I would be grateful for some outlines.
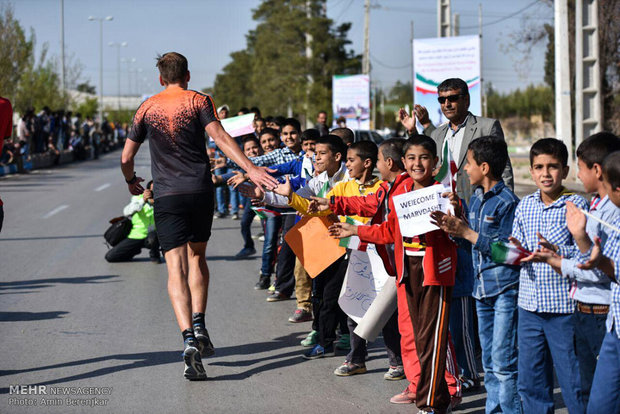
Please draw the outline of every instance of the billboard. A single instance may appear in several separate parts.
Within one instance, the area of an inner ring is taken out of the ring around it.
[[[346,126],[353,130],[365,130],[370,129],[370,83],[368,75],[333,75],[332,89],[333,97],[332,101],[333,109],[333,127],[337,127],[337,119],[343,116],[346,120]]]
[[[440,105],[437,100],[437,86],[444,80],[450,78],[461,78],[468,84],[470,96],[470,112],[476,115],[482,115],[481,104],[480,42],[479,36],[466,36],[419,39],[414,39],[413,45],[414,67],[414,102],[427,108],[431,120],[436,126],[448,121],[441,112]]]

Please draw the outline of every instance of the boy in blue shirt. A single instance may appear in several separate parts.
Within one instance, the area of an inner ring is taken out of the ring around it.
[[[521,405],[517,387],[517,305],[519,274],[519,267],[492,262],[491,253],[491,243],[499,241],[506,241],[511,234],[515,210],[519,202],[518,198],[505,184],[501,177],[508,159],[508,154],[506,142],[491,136],[476,138],[468,145],[466,170],[471,184],[475,189],[469,204],[469,225],[458,217],[436,212],[432,214],[443,230],[452,235],[469,241],[472,246],[472,255],[475,275],[473,295],[476,300],[479,334],[482,351],[482,359],[485,376],[485,387],[487,391],[486,413],[521,413]]]
[[[595,267],[604,272],[611,280],[611,300],[607,323],[607,330],[600,351],[592,386],[587,413],[616,413],[620,412],[620,358],[620,231],[620,217],[616,216],[612,224],[617,229],[610,232],[601,257],[601,243],[599,238],[595,239],[595,246],[589,249],[588,254],[582,254],[581,259],[585,264],[577,265],[583,269],[591,269]],[[616,207],[620,209],[620,151],[616,151],[605,158],[603,166],[604,185],[609,199]],[[584,214],[573,208],[568,219],[571,231],[579,242],[591,245],[591,241],[584,238],[586,221]]]
[[[585,408],[583,403],[579,367],[574,345],[575,331],[574,301],[569,295],[571,285],[568,280],[555,272],[549,264],[529,261],[533,255],[523,261],[521,266],[518,305],[518,346],[519,350],[518,367],[518,386],[524,413],[554,413],[553,388],[553,368],[555,367],[564,402],[570,413],[583,413]],[[534,143],[530,150],[530,173],[538,189],[535,193],[525,196],[516,208],[511,241],[533,253],[541,245],[550,247],[563,257],[573,257],[578,253],[566,224],[566,203],[571,202],[583,209],[587,209],[587,203],[584,198],[568,191],[562,184],[568,173],[568,151],[562,141],[552,138],[543,138]]]
[[[576,320],[575,333],[576,350],[581,376],[584,404],[587,404],[600,348],[606,331],[605,326],[610,303],[610,279],[599,269],[585,270],[579,268],[577,258],[562,258],[558,256],[548,256],[545,261],[570,281],[571,285],[570,295],[576,302],[575,316]],[[589,137],[580,144],[576,151],[579,171],[578,176],[584,186],[585,192],[595,194],[590,204],[590,214],[608,223],[612,223],[619,215],[619,210],[609,198],[603,180],[603,163],[607,155],[620,149],[620,139],[612,133],[602,132]],[[605,246],[611,230],[593,219],[587,219],[587,224],[584,218],[585,227],[573,236],[582,253],[587,252],[591,244],[588,240],[601,239],[601,245]],[[567,207],[567,223],[570,231],[571,225],[569,218],[571,207]]]

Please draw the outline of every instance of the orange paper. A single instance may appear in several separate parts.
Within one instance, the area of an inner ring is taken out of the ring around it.
[[[285,239],[302,264],[304,268],[313,279],[338,259],[346,252],[345,248],[339,246],[339,240],[331,237],[328,233],[328,227],[334,222],[326,216],[318,217],[306,217],[302,218],[299,222],[286,233]]]

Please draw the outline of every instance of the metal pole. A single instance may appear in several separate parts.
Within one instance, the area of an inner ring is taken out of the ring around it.
[[[411,23],[410,39],[411,55],[411,60],[412,82],[412,108],[415,107],[415,80],[414,59],[414,23],[412,20]]]
[[[567,0],[555,0],[554,7],[555,33],[555,90],[556,136],[564,142],[568,150],[569,156],[572,164],[573,153],[572,136],[571,96],[569,66],[568,9]]]
[[[370,0],[365,0],[365,12],[364,35],[364,44],[363,65],[362,70],[363,74],[369,74],[370,70],[370,65],[369,58],[370,60],[369,51],[369,23],[370,15],[369,17],[370,7]]]
[[[120,52],[121,44],[118,44],[117,47],[117,92],[118,114],[120,117],[121,103],[121,71]]]
[[[60,30],[61,53],[61,86],[63,101],[63,108],[66,103],[65,100],[66,83],[65,85],[65,52],[64,29],[64,0],[60,0],[60,26],[61,32]]]
[[[100,29],[100,40],[99,44],[100,48],[100,71],[99,76],[100,74],[99,85],[99,122],[102,123],[103,121],[103,19],[99,19]]]
[[[480,83],[482,111],[482,114],[485,118],[487,115],[487,99],[484,88],[483,67],[482,62],[483,56],[482,49],[483,45],[482,40],[482,4],[480,3],[478,8],[479,32],[479,39],[480,61]]]

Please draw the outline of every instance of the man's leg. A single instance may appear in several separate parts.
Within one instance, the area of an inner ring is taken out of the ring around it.
[[[168,291],[171,302],[179,327],[181,331],[191,330],[192,326],[191,320],[192,306],[192,300],[190,288],[188,281],[188,247],[185,243],[184,245],[169,250],[164,253],[167,266],[168,274]]]
[[[208,297],[209,276],[210,276],[205,256],[207,243],[205,242],[196,243],[188,242],[187,257],[189,281],[189,285],[191,297],[191,309],[193,313],[205,313]]]
[[[120,242],[106,253],[105,258],[109,263],[131,261],[135,255],[140,254],[141,250],[145,245],[145,240],[143,239],[135,240],[137,239],[130,239],[126,238]]]
[[[518,308],[518,388],[524,413],[552,414],[554,410],[553,391],[553,364],[550,352],[543,329],[543,318],[537,313]]]
[[[575,321],[574,314],[545,314],[544,332],[552,357],[558,380],[562,393],[562,397],[567,408],[570,413],[585,413],[585,407],[582,396],[580,372],[574,344],[575,336]]]

